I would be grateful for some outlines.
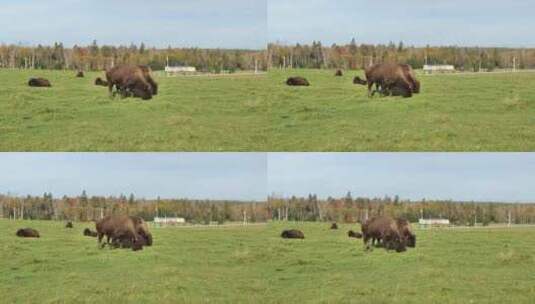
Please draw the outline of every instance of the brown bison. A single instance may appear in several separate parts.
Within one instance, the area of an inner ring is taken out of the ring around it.
[[[281,233],[281,237],[283,238],[294,239],[303,239],[305,238],[303,232],[302,232],[299,230],[293,229],[289,229],[291,230],[285,230]]]
[[[373,65],[365,69],[366,80],[362,80],[358,76],[354,78],[354,84],[368,85],[368,96],[372,97],[377,91],[385,95],[390,95],[408,97],[412,97],[413,93],[417,91],[419,92],[419,85],[411,68],[407,65],[392,63],[382,63]],[[375,84],[375,91],[371,90]]]
[[[143,74],[143,75],[148,83],[150,84],[151,88],[152,95],[157,95],[158,93],[158,85],[154,80],[151,75],[151,71],[150,67],[142,65],[137,66],[142,70]]]
[[[362,234],[358,232],[353,232],[355,231],[351,230],[349,231],[348,232],[348,237],[353,238],[362,238]]]
[[[302,77],[291,77],[287,79],[286,84],[290,86],[309,86],[310,84],[307,79],[306,79]]]
[[[101,79],[103,78],[97,77],[95,80],[95,85],[99,86],[103,86],[107,87],[108,86],[108,82],[103,80]]]
[[[116,238],[113,239],[111,246],[113,248],[130,248],[134,251],[142,250],[144,245],[145,246],[149,246],[144,238],[140,238],[137,242],[132,242],[132,240],[127,237],[123,236]]]
[[[139,239],[139,236],[136,231],[136,226],[134,222],[131,217],[124,215],[117,216],[109,216],[105,217],[96,223],[96,227],[99,246],[102,242],[102,238],[106,235],[106,243],[102,244],[103,248],[106,244],[111,245],[110,241],[112,241],[117,238],[126,238],[130,239],[132,243],[136,243]]]
[[[26,237],[39,238],[40,236],[39,232],[37,230],[30,228],[22,228],[24,229],[19,229],[16,233],[17,236],[20,237]]]
[[[85,236],[96,237],[98,236],[98,233],[95,231],[90,230],[92,229],[86,228],[85,228],[83,232],[84,237]]]
[[[334,229],[332,230],[338,229],[338,227],[337,223],[332,223],[330,229]]]
[[[82,71],[78,71],[76,75],[76,77],[81,78],[85,77],[84,76],[84,72]]]
[[[370,248],[370,241],[372,241],[372,245],[377,240],[382,241],[383,247],[388,250],[395,250],[398,252],[406,251],[407,244],[405,238],[399,228],[397,222],[393,218],[385,216],[378,216],[380,217],[375,217],[368,220],[363,224],[361,228],[365,247],[368,251]]]
[[[155,92],[157,94],[157,86],[150,76],[148,67],[144,67],[128,65],[121,65],[110,69],[106,72],[106,76],[108,84],[108,89],[111,96],[114,85],[118,92],[124,97],[132,96],[141,98],[145,100],[151,99]]]
[[[142,238],[144,242],[144,246],[152,246],[152,240],[153,242],[152,236],[145,221],[140,217],[136,216],[129,217],[133,220],[136,231],[137,234]]]
[[[342,70],[339,69],[335,72],[335,76],[338,77],[344,76],[343,75],[343,74]]]
[[[414,248],[416,243],[416,237],[414,233],[413,233],[409,222],[405,219],[400,218],[396,218],[396,222],[399,230],[405,242],[408,247]]]
[[[51,87],[51,84],[49,80],[42,78],[31,78],[28,83],[29,86],[34,87]]]
[[[72,222],[69,221],[69,223],[68,221],[65,227],[66,228],[73,228],[73,226]]]

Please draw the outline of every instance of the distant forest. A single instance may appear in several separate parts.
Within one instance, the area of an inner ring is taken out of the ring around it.
[[[139,45],[121,46],[98,45],[96,40],[90,46],[74,46],[70,48],[65,47],[60,41],[51,46],[45,46],[39,45],[35,47],[12,45],[0,45],[0,68],[27,68],[44,69],[100,71],[119,64],[139,64],[148,65],[154,70],[163,70],[168,60],[170,65],[181,66],[191,66],[196,67],[198,71],[205,72],[218,73],[223,71],[232,72],[255,69],[255,65],[260,70],[267,70],[266,52],[261,50],[179,48],[173,48],[159,49],[146,47],[143,43]]]
[[[460,71],[492,71],[496,69],[513,69],[513,65],[517,69],[535,69],[535,49],[521,48],[492,48],[451,46],[435,47],[431,46],[421,47],[406,46],[403,42],[396,43],[392,42],[386,45],[358,44],[354,38],[349,44],[324,46],[318,41],[314,41],[311,45],[307,44],[285,45],[271,42],[268,46],[268,68],[305,68],[318,69],[322,68],[331,69],[362,69],[375,63],[391,62],[406,63],[417,69],[421,69],[424,64],[444,64],[453,65]]]
[[[311,194],[307,197],[301,197],[281,198],[274,196],[269,197],[268,202],[269,213],[273,219],[300,221],[330,221],[351,223],[356,222],[361,222],[368,216],[386,215],[406,218],[412,222],[417,222],[420,217],[427,219],[432,218],[438,218],[449,219],[451,223],[458,225],[466,225],[498,223],[507,223],[511,215],[511,223],[518,224],[535,224],[535,204],[523,204],[484,202],[472,202],[429,200],[410,201],[401,199],[397,196],[391,197],[375,198],[353,197],[351,193],[347,193],[345,197],[337,198],[330,197],[324,200],[318,199],[316,195]]]
[[[413,201],[400,199],[398,196],[377,198],[354,197],[348,192],[344,197],[321,199],[312,194],[306,197],[297,197],[283,198],[271,195],[266,202],[258,202],[176,199],[156,199],[150,200],[137,198],[133,195],[121,195],[117,197],[89,196],[84,191],[80,196],[55,198],[49,193],[45,193],[41,196],[31,196],[21,197],[9,195],[0,195],[0,218],[88,221],[99,219],[103,216],[114,214],[127,214],[140,216],[150,221],[155,217],[184,217],[188,223],[206,224],[216,222],[221,224],[227,222],[243,221],[245,215],[248,222],[285,221],[327,221],[351,223],[362,222],[367,216],[386,215],[404,217],[415,223],[420,218],[444,218],[457,225],[466,225],[500,223],[507,223],[510,215],[513,224],[535,224],[535,204],[521,204],[486,202],[465,202],[430,200]]]

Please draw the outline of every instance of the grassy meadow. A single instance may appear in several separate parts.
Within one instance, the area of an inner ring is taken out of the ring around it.
[[[95,77],[104,77],[104,72],[87,72],[85,78],[76,78],[73,71],[38,71],[0,69],[0,151],[231,151],[256,151],[267,150],[266,145],[267,120],[265,98],[266,76],[180,77],[156,77],[159,87],[159,94],[149,101],[131,98],[110,100],[106,88],[93,85]],[[31,88],[26,85],[30,77],[44,77],[51,81],[53,88]]]
[[[507,73],[436,75],[419,75],[422,85],[422,93],[408,99],[397,97],[383,97],[368,98],[366,86],[352,84],[352,78],[356,75],[364,76],[362,71],[346,71],[344,77],[334,77],[334,70],[271,70],[269,74],[271,92],[269,102],[269,145],[275,151],[503,151],[535,151],[535,73]],[[284,82],[288,76],[304,76],[310,81],[311,87],[287,87]]]
[[[404,253],[387,252],[380,248],[364,253],[361,241],[346,237],[347,230],[359,228],[342,224],[339,230],[329,230],[328,223],[271,223],[264,226],[183,229],[177,228],[152,228],[155,245],[138,252],[122,249],[97,249],[96,239],[82,236],[82,230],[91,224],[75,223],[74,229],[66,229],[62,222],[0,220],[0,294],[4,303],[106,302],[111,303],[287,303],[291,302],[310,303],[531,303],[535,296],[535,243],[533,239],[535,228],[440,230],[417,230],[417,247]],[[283,240],[278,236],[283,228],[299,228],[305,233],[306,240]],[[32,226],[40,231],[41,239],[25,239],[14,236],[18,227]]]

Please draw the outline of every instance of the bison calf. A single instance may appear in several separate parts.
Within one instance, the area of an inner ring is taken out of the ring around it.
[[[287,79],[286,84],[290,86],[309,86],[310,84],[307,79],[306,79],[302,77],[291,77]]]
[[[76,75],[76,77],[81,78],[85,77],[84,76],[84,75],[83,71],[78,71]]]
[[[332,223],[330,229],[334,229],[332,230],[338,229],[338,227],[337,223]]]
[[[358,232],[353,232],[355,231],[351,230],[349,231],[348,232],[348,237],[353,238],[360,238],[358,239],[362,238],[362,234]]]
[[[84,236],[97,237],[97,235],[98,235],[96,231],[93,231],[88,228],[85,228],[83,232],[83,234]]]
[[[340,69],[336,71],[335,76],[338,77],[343,76],[343,74],[342,69],[341,71]]]
[[[19,229],[16,233],[17,236],[20,237],[28,237],[39,238],[40,236],[38,231],[34,229],[30,228],[22,228],[24,229]]]
[[[67,222],[66,226],[64,227],[67,228],[73,228],[73,226],[72,222]]]
[[[303,232],[299,231],[301,230],[292,229],[290,230],[285,230],[281,233],[281,237],[283,238],[294,239],[303,239],[305,238]]]
[[[113,248],[130,248],[134,251],[142,250],[143,246],[147,246],[147,242],[145,238],[144,237],[140,237],[137,242],[133,242],[129,237],[123,236],[113,239],[112,244],[111,244]]]
[[[31,78],[28,83],[29,86],[34,87],[51,87],[51,84],[49,80],[42,78]]]

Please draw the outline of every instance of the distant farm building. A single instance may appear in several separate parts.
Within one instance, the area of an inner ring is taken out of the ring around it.
[[[197,71],[195,67],[185,66],[166,66],[165,69],[167,76],[171,76],[179,74],[189,74],[196,73],[196,71]]]
[[[186,223],[185,219],[184,218],[176,217],[155,217],[154,220],[155,225],[160,226],[169,226],[182,225]]]
[[[450,225],[450,221],[447,219],[419,219],[419,225],[422,227],[433,227],[448,226]]]
[[[452,65],[424,65],[423,70],[424,72],[428,74],[437,73],[454,73],[455,71],[455,67]]]

